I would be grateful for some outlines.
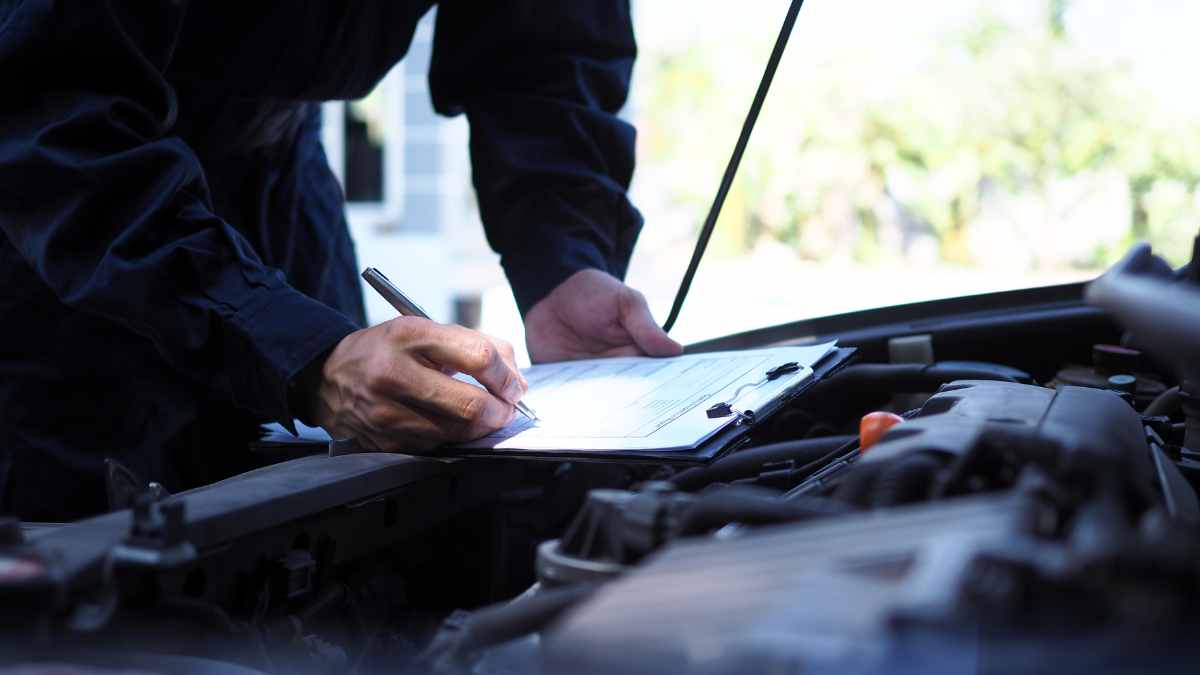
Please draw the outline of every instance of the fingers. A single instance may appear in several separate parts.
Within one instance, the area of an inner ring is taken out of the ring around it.
[[[399,406],[379,409],[357,421],[356,429],[347,434],[358,439],[359,444],[368,449],[387,452],[414,452],[427,451],[449,443],[463,442],[482,437],[504,425],[508,420],[497,426],[480,423],[467,423],[462,420],[441,415],[415,407],[404,407]]]
[[[667,335],[655,321],[644,297],[640,292],[626,287],[620,302],[621,322],[639,350],[647,355],[662,357],[679,355],[682,351],[682,346]]]
[[[490,392],[506,402],[515,404],[526,392],[528,385],[516,365],[514,350],[508,343],[462,327],[429,323],[423,327],[423,334],[416,344],[417,351],[434,363],[472,376]]]
[[[444,418],[453,424],[440,423],[439,428],[452,434],[451,440],[467,440],[479,437],[503,427],[511,420],[514,412],[514,405],[477,386],[446,375],[436,370],[416,365],[404,374],[404,390],[395,392],[408,406],[427,412],[437,418]]]
[[[479,387],[452,378],[421,364],[368,378],[363,395],[357,397],[354,405],[344,408],[333,426],[340,435],[355,438],[367,448],[386,451],[425,450],[445,443],[462,442],[482,437],[503,427],[510,422],[515,412],[513,405],[497,398]]]
[[[423,319],[402,318],[353,333],[342,340],[326,358],[316,396],[318,422],[337,438],[353,437],[366,448],[391,451],[424,450],[446,443],[460,442],[482,437],[507,425],[515,414],[514,404],[476,385],[452,378],[452,372],[467,371],[512,399],[520,399],[528,385],[517,370],[511,346],[462,328],[439,326]]]
[[[616,347],[605,350],[597,354],[584,355],[582,358],[594,358],[596,357],[605,358],[635,356],[645,356],[645,353],[638,347],[634,345],[623,345],[625,346]]]

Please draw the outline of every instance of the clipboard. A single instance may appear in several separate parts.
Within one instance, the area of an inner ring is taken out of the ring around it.
[[[857,350],[853,348],[835,347],[813,366],[813,374],[746,416],[747,411],[742,410],[736,423],[726,426],[694,449],[664,451],[644,450],[536,450],[509,448],[495,448],[484,450],[457,448],[441,448],[429,452],[427,456],[490,459],[518,459],[556,461],[576,461],[631,464],[644,463],[683,465],[703,464],[743,446],[752,439],[756,429],[820,382],[835,374],[849,364]]]
[[[850,363],[856,352],[855,348],[835,347],[812,367],[812,375],[750,413],[737,407],[736,401],[726,401],[738,416],[736,423],[726,426],[695,448],[686,450],[657,451],[653,450],[557,450],[504,448],[478,449],[446,447],[410,454],[435,459],[450,460],[463,458],[482,459],[516,459],[550,461],[576,461],[631,464],[645,463],[683,465],[703,464],[743,446],[751,440],[756,430],[793,401],[801,397],[818,383],[837,373]],[[330,440],[323,430],[306,428],[300,437],[293,436],[276,425],[268,425],[269,433],[251,447],[277,454],[287,452],[308,454],[327,448],[330,455],[350,454],[369,451],[361,448],[352,440]]]

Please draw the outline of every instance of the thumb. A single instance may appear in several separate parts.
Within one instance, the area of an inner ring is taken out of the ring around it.
[[[640,351],[650,356],[674,356],[682,353],[682,346],[667,335],[654,320],[644,296],[636,290],[626,287],[622,295],[621,310],[621,323]]]

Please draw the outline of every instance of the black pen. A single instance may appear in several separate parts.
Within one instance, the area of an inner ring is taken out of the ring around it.
[[[383,274],[375,268],[368,266],[361,275],[373,289],[374,289],[398,311],[405,316],[414,316],[429,319],[429,315],[418,305],[411,300],[401,291]],[[529,406],[522,402],[515,403],[516,409],[532,421],[541,420]]]

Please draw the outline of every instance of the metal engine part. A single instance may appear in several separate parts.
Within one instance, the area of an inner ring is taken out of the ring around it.
[[[1076,387],[1055,390],[1009,382],[967,381],[945,385],[910,421],[894,427],[849,472],[864,475],[909,456],[928,455],[941,461],[939,501],[763,529],[730,539],[701,539],[674,543],[599,591],[543,636],[547,672],[598,673],[684,672],[703,673],[778,672],[957,672],[978,669],[982,653],[997,653],[1016,636],[1031,654],[1061,655],[1063,672],[1084,672],[1099,653],[1119,659],[1118,645],[1102,637],[1117,628],[1122,636],[1149,630],[1160,637],[1197,620],[1200,539],[1167,508],[1162,475],[1139,415],[1114,392]],[[990,494],[952,497],[981,490],[954,485],[976,461],[1015,467],[1007,484],[991,485]],[[923,641],[937,641],[936,664],[911,649]],[[1065,647],[1075,639],[1079,652]]]

